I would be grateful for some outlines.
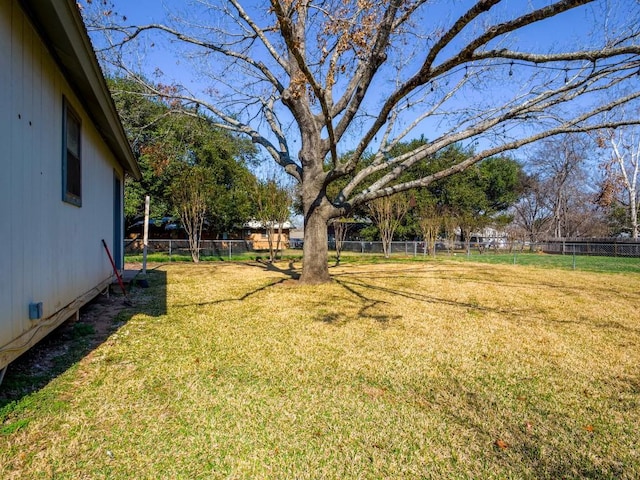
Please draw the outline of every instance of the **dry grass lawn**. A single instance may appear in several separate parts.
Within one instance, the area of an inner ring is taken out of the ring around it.
[[[320,286],[297,286],[290,278],[290,266],[284,263],[270,269],[260,264],[163,265],[149,275],[151,288],[134,293],[136,308],[118,318],[111,337],[43,388],[0,409],[0,478],[215,478],[252,479],[525,478],[640,478],[640,275],[584,273],[517,266],[427,261],[419,264],[353,265],[332,269],[333,283]]]

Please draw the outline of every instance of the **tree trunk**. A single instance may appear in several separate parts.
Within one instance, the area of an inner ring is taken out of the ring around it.
[[[266,228],[268,244],[269,252],[269,261],[270,263],[274,263],[275,259],[274,254],[274,248],[273,244],[274,240],[274,230],[273,225],[271,221],[269,221]]]
[[[345,217],[341,217],[336,219],[333,219],[332,223],[334,231],[335,246],[336,256],[336,266],[340,263],[341,258],[341,254],[347,234],[349,226]]]
[[[465,249],[467,256],[470,256],[471,252],[470,251],[471,236],[472,228],[470,225],[466,225],[461,229],[465,237],[464,239]]]
[[[330,279],[328,267],[328,243],[327,220],[322,214],[320,209],[314,209],[311,213],[306,216],[304,228],[303,261],[303,268],[300,282],[306,284],[318,284],[328,282]]]
[[[277,260],[281,248],[282,230],[282,226],[284,222],[281,220],[279,220],[279,225],[277,235],[276,245],[275,250],[275,256],[274,261]],[[280,255],[280,258],[282,258],[282,255]]]
[[[307,284],[319,284],[329,282],[330,278],[328,267],[328,222],[337,213],[327,198],[325,181],[327,175],[323,170],[323,160],[326,153],[320,147],[320,134],[312,118],[308,118],[307,135],[303,137],[303,147],[300,153],[300,157],[303,168],[300,194],[302,202],[304,218],[304,237],[302,274],[300,278],[300,283]]]
[[[190,234],[188,235],[189,239],[189,247],[191,256],[194,263],[198,263],[200,258],[200,252],[199,245],[200,243],[195,235]]]
[[[390,229],[382,227],[381,230],[381,240],[383,251],[384,258],[387,259],[390,257],[391,249],[392,233],[390,236]]]
[[[635,189],[631,189],[630,192],[629,198],[631,231],[631,235],[634,240],[637,240],[639,235],[638,216],[638,210],[636,202],[636,194]]]

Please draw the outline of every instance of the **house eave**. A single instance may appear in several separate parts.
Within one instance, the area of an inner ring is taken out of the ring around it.
[[[123,128],[79,11],[75,0],[20,0],[22,7],[36,27],[66,78],[76,92],[80,100],[108,146],[124,170],[138,181],[141,177],[140,170]]]

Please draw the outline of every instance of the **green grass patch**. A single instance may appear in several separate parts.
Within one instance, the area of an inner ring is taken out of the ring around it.
[[[580,270],[596,272],[623,273],[621,272],[640,273],[640,258],[628,257],[614,257],[573,255],[569,254],[562,255],[558,254],[528,253],[497,253],[487,252],[483,254],[475,253],[469,256],[464,253],[459,253],[448,259],[493,264],[509,264],[540,267],[544,268],[570,270]]]
[[[138,311],[94,351],[43,388],[6,406],[0,416],[0,478],[317,478],[340,479],[419,478],[423,479],[462,478],[528,479],[587,478],[634,479],[640,471],[640,325],[637,314],[640,303],[640,275],[632,273],[606,274],[563,269],[442,261],[346,265],[332,268],[333,282],[318,286],[298,286],[287,276],[288,262],[267,267],[259,263],[174,264],[162,266],[149,275],[151,286],[132,295]]]
[[[95,333],[95,328],[93,325],[85,323],[79,323],[81,322],[73,324],[72,335],[75,340],[79,339]]]
[[[527,266],[547,269],[574,270],[609,273],[640,273],[640,258],[626,257],[585,256],[561,255],[525,252],[507,253],[500,253],[486,252],[481,254],[474,250],[469,255],[461,250],[451,254],[439,252],[436,258],[419,254],[417,256],[400,254],[392,254],[389,259],[379,254],[367,254],[348,252],[344,252],[341,257],[341,264],[356,264],[415,263],[442,261],[469,262],[502,265],[512,265]]]

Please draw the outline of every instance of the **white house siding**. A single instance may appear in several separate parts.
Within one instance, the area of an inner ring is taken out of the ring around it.
[[[38,323],[46,320],[75,300],[111,278],[111,267],[101,242],[103,237],[112,249],[113,237],[113,197],[114,173],[123,179],[123,171],[105,144],[70,85],[66,81],[49,52],[15,0],[0,0],[0,203],[3,217],[0,224],[0,354],[3,346],[27,332],[37,330]],[[82,207],[77,207],[62,201],[62,141],[63,95],[81,119]],[[29,320],[28,306],[32,302],[43,302],[43,320]]]

